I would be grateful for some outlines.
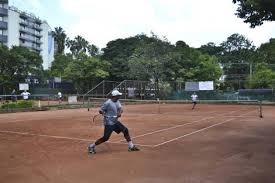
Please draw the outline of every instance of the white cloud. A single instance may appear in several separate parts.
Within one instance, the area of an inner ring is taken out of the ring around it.
[[[249,28],[249,24],[246,24],[234,15],[236,8],[232,1],[224,0],[213,0],[209,1],[201,0],[122,0],[77,0],[59,0],[59,5],[65,11],[75,17],[75,20],[70,26],[68,30],[66,30],[71,38],[77,35],[81,35],[92,43],[104,48],[106,43],[117,38],[123,38],[141,33],[145,33],[149,34],[151,30],[160,36],[166,36],[173,43],[181,39],[191,46],[198,47],[211,41],[215,42],[218,44],[226,40],[227,37],[234,33],[238,33],[243,34],[255,43],[257,46],[266,41],[271,37],[275,37],[275,33],[271,31],[275,29],[275,23],[266,23],[262,26],[254,29]],[[30,1],[39,2],[39,0],[27,0]]]

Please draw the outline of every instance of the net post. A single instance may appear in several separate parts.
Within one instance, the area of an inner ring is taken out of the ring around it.
[[[158,110],[158,114],[160,114],[160,101],[158,97],[157,99]]]
[[[88,96],[87,100],[88,99],[87,103],[88,107],[87,105],[87,110],[90,111],[90,98]]]
[[[261,100],[257,101],[259,102],[259,106],[260,110],[259,108],[260,112],[259,117],[262,118],[263,118],[262,111],[262,101]]]

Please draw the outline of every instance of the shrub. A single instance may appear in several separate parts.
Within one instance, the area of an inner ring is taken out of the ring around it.
[[[33,105],[33,101],[31,100],[20,100],[16,102],[11,102],[2,104],[1,108],[6,109],[21,108],[31,108]]]

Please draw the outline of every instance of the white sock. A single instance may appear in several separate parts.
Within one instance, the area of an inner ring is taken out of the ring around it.
[[[88,146],[94,148],[95,146],[94,142],[93,144],[91,144]]]
[[[134,143],[133,145],[132,141],[129,141],[128,143],[128,147],[131,148],[133,148],[134,147]]]

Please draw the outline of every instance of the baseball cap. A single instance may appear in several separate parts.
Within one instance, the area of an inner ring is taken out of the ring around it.
[[[111,94],[113,96],[121,96],[123,94],[121,93],[117,90],[113,90]]]

